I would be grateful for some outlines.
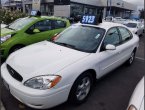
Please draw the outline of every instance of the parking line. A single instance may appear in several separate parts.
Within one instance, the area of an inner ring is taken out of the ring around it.
[[[145,59],[140,57],[136,57],[136,59],[142,60],[145,61]]]

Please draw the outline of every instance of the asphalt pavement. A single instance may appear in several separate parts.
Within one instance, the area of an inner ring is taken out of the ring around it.
[[[67,103],[67,102],[51,109],[48,110],[52,110],[96,110],[126,110],[127,106],[128,106],[129,100],[135,87],[137,84],[145,74],[144,65],[144,39],[145,35],[141,37],[140,38],[140,46],[138,51],[137,52],[135,62],[129,67],[128,67],[125,65],[123,65],[110,73],[98,81],[96,83],[94,86],[88,99],[87,102],[83,103],[82,105],[76,106]],[[1,91],[2,95],[1,99],[6,109],[7,110],[35,110],[24,105],[14,98],[4,86],[2,84],[2,89]]]

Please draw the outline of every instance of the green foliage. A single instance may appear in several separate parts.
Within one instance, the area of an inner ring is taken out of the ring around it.
[[[20,12],[22,11],[17,10],[13,11],[6,9],[0,9],[0,21],[3,23],[8,24],[14,21],[19,18],[25,17],[26,15],[27,14]]]
[[[145,14],[145,10],[143,9],[138,11],[140,11],[140,18],[143,19],[144,19]]]

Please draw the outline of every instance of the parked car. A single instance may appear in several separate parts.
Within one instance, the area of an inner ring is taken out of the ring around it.
[[[6,86],[14,97],[23,103],[33,108],[41,109],[50,108],[68,101],[75,104],[80,104],[87,100],[89,94],[95,81],[126,62],[126,64],[130,65],[133,63],[137,49],[139,45],[139,40],[138,36],[132,33],[126,26],[119,24],[108,22],[104,22],[97,25],[87,24],[78,23],[71,26],[56,36],[56,39],[53,41],[45,41],[34,44],[26,47],[11,54],[6,61],[1,67],[1,75]],[[84,16],[82,21],[85,23],[87,21],[91,23],[95,21],[94,16],[90,16],[89,19],[85,19],[89,17]]]
[[[3,58],[7,58],[8,55],[13,52],[21,48],[31,44],[45,40],[50,40],[56,33],[60,33],[62,31],[66,28],[70,26],[69,20],[57,17],[40,16],[36,17],[32,16],[33,17],[29,17],[21,18],[15,21],[6,27],[1,29],[1,57]]]
[[[144,77],[143,77],[136,87],[133,93],[128,106],[127,110],[144,110]]]
[[[107,22],[113,22],[114,18],[115,17],[109,16],[107,16],[104,20]]]
[[[131,31],[139,36],[141,36],[144,32],[144,25],[141,24],[143,23],[136,21],[131,21],[126,24],[126,25]]]
[[[115,23],[125,24],[126,23],[126,19],[124,19],[120,17],[115,17],[113,20],[114,24]]]
[[[6,27],[8,25],[4,24],[1,24],[1,29]]]

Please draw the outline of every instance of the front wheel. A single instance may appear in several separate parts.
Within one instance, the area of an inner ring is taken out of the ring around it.
[[[77,79],[73,85],[69,96],[69,101],[74,104],[80,104],[84,102],[84,100],[85,102],[90,92],[92,85],[93,80],[92,79],[92,75],[91,77],[90,73],[85,73],[83,74],[77,78]]]

